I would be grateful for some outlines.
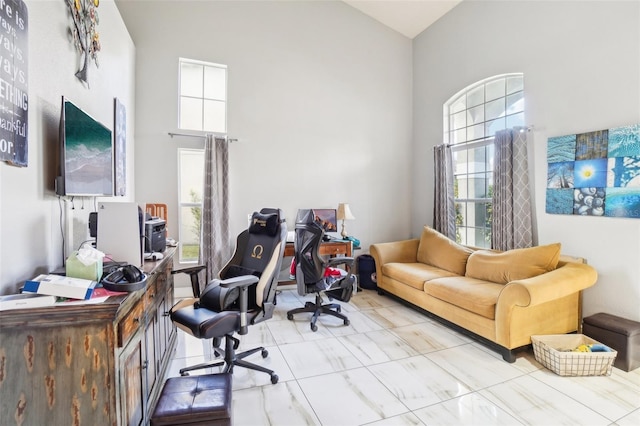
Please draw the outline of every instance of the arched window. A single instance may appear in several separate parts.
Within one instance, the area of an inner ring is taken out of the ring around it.
[[[493,141],[496,131],[517,126],[524,126],[523,73],[514,73],[495,76],[470,85],[450,98],[444,105],[444,143],[452,146],[454,176],[454,191],[456,215],[456,238],[459,243],[480,247],[491,247],[491,235],[493,176]]]

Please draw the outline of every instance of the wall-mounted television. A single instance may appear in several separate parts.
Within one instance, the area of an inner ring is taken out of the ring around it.
[[[114,189],[114,148],[111,130],[93,118],[79,107],[64,97],[62,97],[62,106],[60,126],[61,168],[61,175],[56,181],[56,193],[60,195],[81,196],[112,196]]]

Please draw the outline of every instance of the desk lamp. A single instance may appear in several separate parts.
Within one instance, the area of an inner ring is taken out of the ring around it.
[[[348,203],[340,203],[338,206],[337,215],[337,219],[342,221],[341,235],[343,239],[346,239],[348,235],[346,231],[345,224],[345,220],[355,220],[355,218],[350,210]]]

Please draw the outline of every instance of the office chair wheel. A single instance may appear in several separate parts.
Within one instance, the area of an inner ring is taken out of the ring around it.
[[[340,313],[341,311],[341,307],[339,304],[336,308],[336,311]]]
[[[350,324],[350,321],[347,319],[344,320],[344,325],[347,326],[351,325]]]
[[[288,320],[293,320],[293,314],[289,314],[288,312],[287,317]]]
[[[312,331],[315,332],[319,329],[318,328],[316,324],[311,324],[310,326]]]
[[[261,352],[262,359],[263,358],[267,358],[269,353],[268,352],[266,349],[263,349]]]
[[[272,384],[276,384],[277,383],[279,379],[278,375],[274,374],[272,374],[271,377],[271,382]]]
[[[222,338],[220,337],[214,337],[212,343],[214,348],[219,348],[221,346]]]

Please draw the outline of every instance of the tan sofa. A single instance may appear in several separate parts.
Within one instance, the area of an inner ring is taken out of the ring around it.
[[[597,273],[592,266],[560,257],[560,243],[502,252],[476,249],[457,244],[425,225],[421,238],[371,245],[371,252],[376,264],[377,284],[379,293],[387,292],[437,317],[453,327],[470,335],[500,352],[506,361],[514,363],[516,350],[531,343],[530,335],[559,334],[574,332],[579,329],[580,315],[580,292],[596,283]]]

